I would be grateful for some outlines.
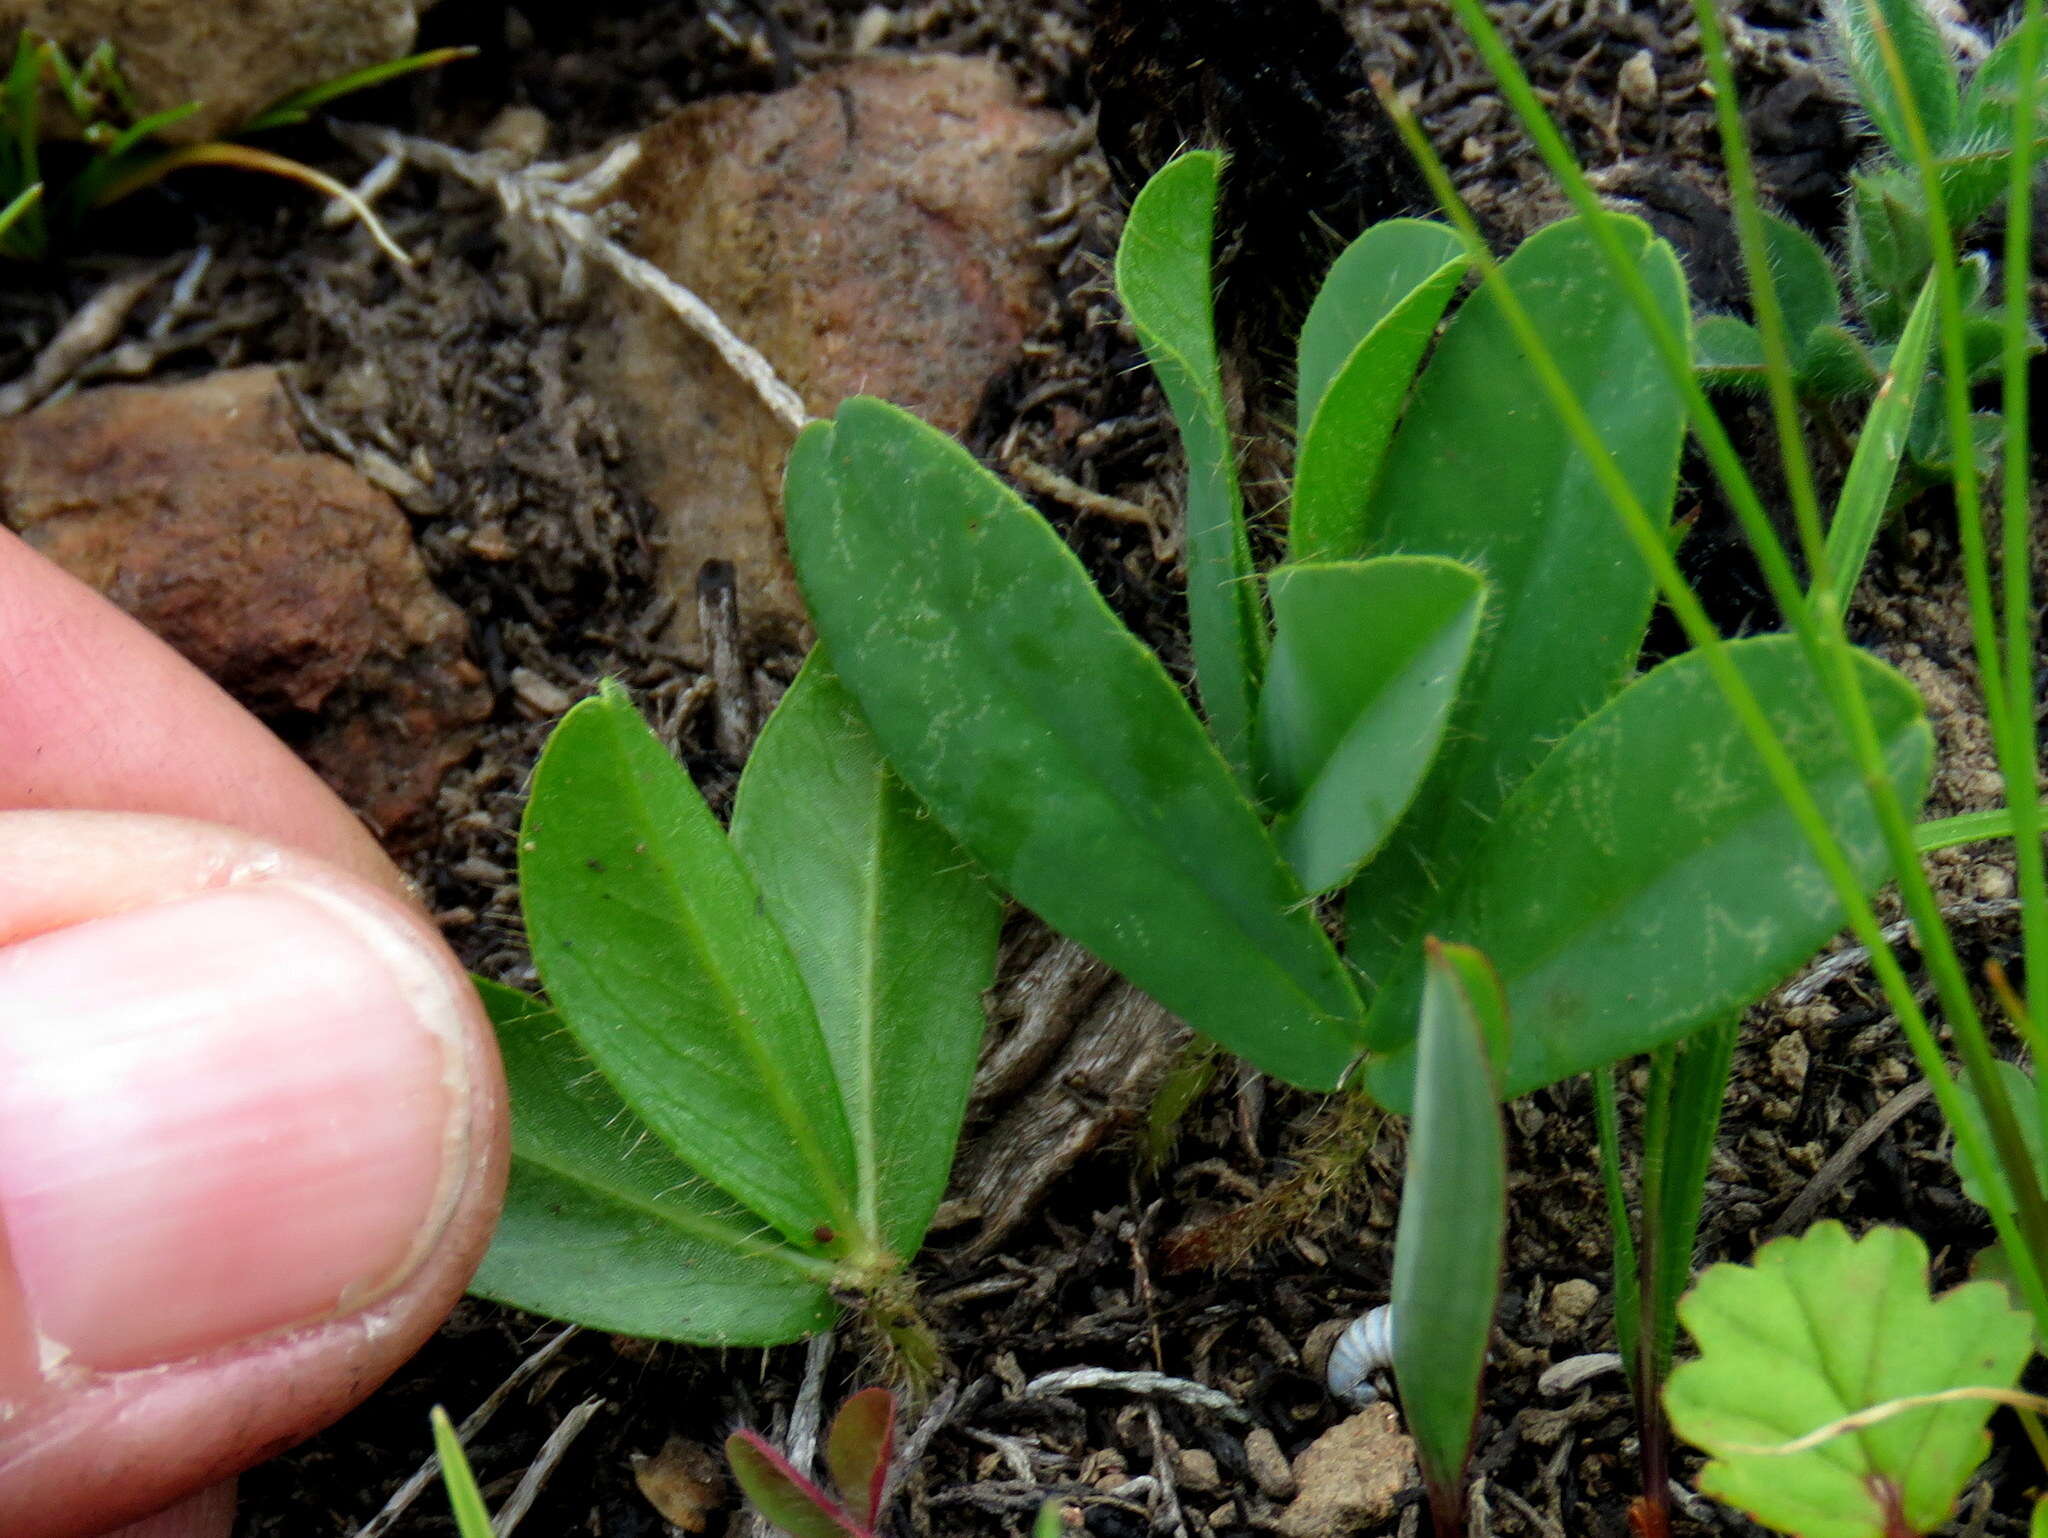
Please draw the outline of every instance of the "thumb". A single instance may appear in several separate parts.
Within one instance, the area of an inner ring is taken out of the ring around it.
[[[113,813],[0,813],[0,1532],[24,1538],[101,1533],[231,1474],[334,1419],[417,1347],[460,1293],[487,1240],[503,1184],[502,1094],[493,1049],[473,991],[425,918],[373,884],[236,831],[174,819]]]

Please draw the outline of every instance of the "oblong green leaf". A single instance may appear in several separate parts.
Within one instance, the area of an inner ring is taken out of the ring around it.
[[[1323,390],[1314,415],[1301,434],[1290,512],[1290,556],[1297,561],[1342,558],[1359,554],[1366,543],[1365,514],[1417,368],[1443,314],[1464,277],[1468,262],[1451,230],[1422,223],[1421,255],[1440,254],[1443,259],[1396,302],[1358,343]],[[1306,379],[1310,349],[1305,331],[1303,372]],[[1359,246],[1389,225],[1381,225],[1360,239]],[[1406,279],[1406,271],[1386,275],[1390,282]]]
[[[1436,557],[1387,557],[1365,562],[1327,562],[1276,569],[1268,580],[1277,633],[1260,707],[1257,753],[1262,793],[1278,811],[1273,833],[1307,891],[1317,894],[1340,886],[1378,847],[1407,808],[1437,750],[1479,627],[1485,585],[1472,569]]]
[[[1309,1087],[1333,1087],[1359,1046],[1360,1006],[1343,967],[1250,803],[1156,659],[1117,621],[1055,532],[950,439],[885,403],[858,397],[801,436],[789,470],[786,523],[811,614],[835,665],[897,771],[999,885],[1196,1027],[1275,1075]]]
[[[491,1520],[456,1431],[444,1408],[436,1404],[429,1413],[437,1459],[455,1523],[461,1538],[494,1538]]]
[[[1153,175],[1134,202],[1115,258],[1116,291],[1167,395],[1184,444],[1188,470],[1186,514],[1189,622],[1198,691],[1210,725],[1227,761],[1242,775],[1248,774],[1253,708],[1263,671],[1266,635],[1245,527],[1234,448],[1223,394],[1214,333],[1211,253],[1222,156],[1207,151],[1182,155]]]
[[[759,889],[769,917],[791,944],[831,1056],[854,1148],[858,1212],[869,1233],[903,1259],[913,1256],[945,1188],[985,1029],[981,993],[993,983],[1001,903],[966,856],[884,763],[877,742],[820,650],[813,653],[765,727],[747,762],[734,802],[731,837]]]
[[[1690,652],[1646,674],[1573,732],[1501,810],[1479,851],[1430,916],[1429,932],[1484,949],[1501,976],[1516,1031],[1503,1087],[1509,1097],[1674,1040],[1755,1000],[1825,942],[1844,921],[1832,889],[1699,654]],[[1825,692],[1792,637],[1771,636],[1731,642],[1727,647],[1862,879],[1874,887],[1887,869],[1884,848],[1853,757],[1838,736]],[[1931,772],[1932,740],[1918,696],[1899,673],[1859,652],[1858,671],[1897,794],[1911,808],[1924,799]],[[1373,1011],[1367,1077],[1373,1093],[1397,1110],[1410,1100],[1413,1023],[1424,963],[1418,946]]]
[[[1732,315],[1709,314],[1696,317],[1693,341],[1693,365],[1703,382],[1710,387],[1761,391],[1765,386],[1765,362],[1761,337],[1754,326]]]
[[[1524,356],[1497,297],[1497,283],[1510,283],[1643,507],[1667,519],[1674,495],[1684,409],[1650,338],[1581,221],[1552,224],[1525,242],[1455,314],[1426,370],[1392,447],[1371,508],[1372,553],[1433,554],[1475,566],[1490,583],[1489,611],[1446,742],[1406,822],[1351,889],[1349,956],[1371,982],[1384,982],[1396,956],[1412,949],[1436,894],[1454,879],[1503,801],[1564,734],[1609,697],[1633,667],[1651,607],[1652,580]],[[1610,219],[1631,246],[1673,329],[1683,336],[1689,324],[1683,276],[1670,249],[1638,222]]]
[[[1463,1471],[1479,1404],[1480,1386],[1500,1288],[1506,1218],[1506,1156],[1495,1061],[1505,1054],[1509,1029],[1500,992],[1483,955],[1466,947],[1432,945],[1421,1004],[1416,1100],[1395,1247],[1392,1284],[1393,1364],[1404,1413],[1443,1532],[1461,1530]]]
[[[1674,1430],[1713,1457],[1700,1474],[1700,1489],[1800,1538],[1889,1538],[1929,1532],[1950,1520],[1957,1497],[1990,1446],[1983,1426],[1995,1405],[1980,1398],[1898,1410],[1800,1452],[1767,1452],[1851,1416],[1915,1396],[1974,1387],[2010,1389],[2033,1350],[2032,1326],[1995,1281],[1971,1282],[1932,1299],[1925,1244],[1907,1230],[1880,1227],[1857,1240],[1833,1220],[1763,1246],[1751,1266],[1710,1266],[1680,1305],[1680,1316],[1702,1353],[1674,1371],[1664,1397]]]
[[[1440,222],[1397,217],[1376,223],[1351,242],[1333,263],[1303,323],[1297,344],[1296,437],[1305,441],[1330,386],[1369,337],[1448,266],[1465,269],[1465,251],[1456,233]]]
[[[626,1106],[552,1012],[522,993],[477,981],[497,1031],[510,1092],[513,1158],[504,1214],[471,1291],[513,1306],[625,1335],[721,1346],[764,1346],[796,1340],[830,1327],[839,1312],[830,1295],[831,1263],[778,1242],[759,1219],[677,1160]]]
[[[1900,89],[1886,63],[1878,29],[1888,33],[1897,54],[1903,80],[1932,149],[1939,153],[1953,147],[1961,111],[1961,91],[1954,59],[1925,0],[1828,0],[1826,8],[1831,28],[1850,69],[1859,102],[1874,126],[1899,159],[1912,164],[1916,158],[1902,103]]]
[[[853,1230],[854,1160],[833,1069],[801,977],[752,880],[688,777],[614,684],[574,707],[555,729],[536,768],[521,835],[520,884],[533,956],[549,996],[584,1049],[636,1113],[680,1158],[802,1245],[819,1229]]]
[[[1806,231],[1777,215],[1763,214],[1766,251],[1793,358],[1797,360],[1810,333],[1818,326],[1839,322],[1842,310],[1841,292],[1833,264],[1817,242]]]

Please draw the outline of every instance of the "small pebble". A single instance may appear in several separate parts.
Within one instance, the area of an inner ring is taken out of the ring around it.
[[[1243,1443],[1248,1467],[1255,1483],[1263,1494],[1274,1501],[1290,1501],[1298,1492],[1298,1487],[1290,1466],[1273,1433],[1264,1427],[1259,1427],[1247,1434]]]
[[[1659,94],[1658,80],[1654,56],[1648,48],[1637,50],[1621,67],[1617,80],[1618,93],[1631,105],[1639,109],[1647,110],[1657,105]]]
[[[1810,1052],[1802,1035],[1795,1033],[1786,1033],[1773,1042],[1768,1053],[1774,1077],[1787,1088],[1796,1090],[1803,1087],[1810,1063]]]
[[[1218,1467],[1213,1455],[1203,1449],[1183,1449],[1174,1457],[1175,1478],[1182,1489],[1201,1495],[1213,1494],[1223,1488]]]
[[[1552,1289],[1545,1310],[1548,1323],[1561,1336],[1575,1336],[1600,1297],[1600,1289],[1591,1282],[1581,1278],[1571,1278],[1559,1282]]]

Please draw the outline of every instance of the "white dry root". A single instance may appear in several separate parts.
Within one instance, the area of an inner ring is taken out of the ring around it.
[[[707,342],[794,435],[812,419],[802,400],[759,351],[737,336],[706,302],[655,266],[615,242],[590,210],[601,207],[642,152],[636,139],[623,140],[587,169],[574,162],[538,162],[514,169],[500,155],[468,153],[442,143],[369,125],[336,125],[339,137],[380,157],[373,173],[387,184],[406,163],[455,177],[495,196],[508,217],[548,233],[563,264],[565,285],[577,287],[584,263],[595,263],[663,304],[694,333]]]

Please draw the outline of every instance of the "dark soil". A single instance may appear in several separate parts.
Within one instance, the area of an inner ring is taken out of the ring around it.
[[[1321,265],[1366,219],[1421,203],[1363,82],[1376,69],[1411,96],[1478,213],[1507,244],[1562,206],[1444,9],[1425,0],[1327,12],[1313,0],[1194,0],[1169,8],[1075,0],[922,0],[872,8],[846,0],[602,0],[514,9],[497,0],[447,0],[430,17],[432,40],[481,43],[479,59],[374,97],[357,112],[470,148],[513,106],[544,115],[553,156],[592,150],[708,93],[767,90],[842,57],[887,15],[887,47],[994,54],[1044,103],[1101,125],[1057,259],[1056,300],[1027,363],[991,384],[970,441],[997,465],[1027,457],[1086,487],[1165,514],[1176,504],[1177,447],[1156,391],[1115,315],[1105,275],[1129,188],[1184,143],[1235,150],[1224,321],[1253,456],[1248,485],[1276,484],[1292,451],[1275,425],[1286,382],[1280,346]],[[498,704],[484,744],[401,852],[464,960],[511,982],[530,982],[510,873],[523,783],[558,698],[622,676],[718,805],[737,777],[691,667],[662,638],[669,613],[618,427],[574,387],[580,299],[466,187],[410,173],[381,205],[401,239],[433,248],[418,282],[276,192],[201,180],[107,238],[136,248],[0,292],[0,380],[14,375],[108,273],[213,248],[189,317],[147,350],[101,372],[179,375],[251,360],[296,364],[312,441],[418,468],[401,495],[437,583],[469,613]],[[897,1529],[922,1534],[1019,1533],[1048,1494],[1068,1498],[1091,1534],[1240,1532],[1270,1526],[1277,1509],[1248,1477],[1242,1434],[1258,1424],[1292,1455],[1344,1416],[1312,1369],[1311,1339],[1385,1298],[1403,1147],[1399,1123],[1225,1073],[1156,1169],[1122,1136],[1057,1173],[1030,1218],[990,1251],[971,1221],[940,1232],[918,1268],[956,1370],[950,1412],[906,1473]],[[1510,1265],[1475,1460],[1483,1533],[1620,1535],[1635,1480],[1633,1425],[1617,1374],[1549,1398],[1536,1385],[1546,1365],[1612,1347],[1606,1238],[1587,1086],[1572,1082],[1513,1106]],[[1860,1124],[1918,1076],[1866,973],[1849,965],[1802,1003],[1759,1008],[1745,1033],[1706,1212],[1701,1258],[1746,1259],[1792,1211],[1915,1227],[1953,1279],[1989,1235],[1957,1190],[1932,1108],[1902,1117],[1838,1181],[1814,1176]],[[1588,165],[1679,247],[1703,303],[1735,305],[1741,286],[1688,5],[1542,0],[1496,8]],[[714,1447],[733,1426],[785,1427],[804,1375],[805,1349],[721,1353],[581,1335],[500,1409],[471,1451],[495,1505],[573,1406],[602,1404],[542,1490],[523,1532],[633,1538],[667,1531],[634,1482],[633,1461],[679,1436]],[[555,1329],[545,1322],[471,1302],[401,1376],[332,1430],[244,1480],[243,1533],[313,1538],[354,1534],[427,1453],[429,1406],[467,1414]],[[1744,97],[1769,196],[1825,237],[1857,145],[1799,0],[1738,4]],[[1959,626],[1954,555],[1931,506],[1893,543],[1857,623],[1930,691],[1948,752],[1936,812],[1995,800]],[[1149,530],[1044,504],[1137,633],[1185,670],[1179,576]],[[1161,1370],[1225,1389],[1250,1422],[1115,1390],[1027,1395],[1039,1373],[1079,1366]],[[1754,590],[1710,495],[1695,484],[1680,501],[1702,513],[1686,559],[1725,624],[1755,623]],[[1957,852],[1942,870],[1974,955],[2010,953],[2006,871]],[[1972,1498],[1976,1533],[2019,1530],[2026,1464],[2001,1447]],[[818,1370],[828,1405],[864,1381],[859,1346],[843,1343]],[[1172,1447],[1212,1454],[1222,1487],[1196,1491],[1176,1476]],[[424,1536],[453,1530],[431,1489],[394,1530]],[[352,177],[364,163],[312,130],[297,148]],[[1680,1531],[1755,1530],[1705,1503]],[[1382,1530],[1417,1532],[1419,1488]],[[151,299],[123,335],[143,339],[165,301]],[[710,1516],[711,1533],[743,1531],[731,1503]],[[795,657],[751,659],[771,687]],[[1013,925],[1012,973],[1035,937]]]

